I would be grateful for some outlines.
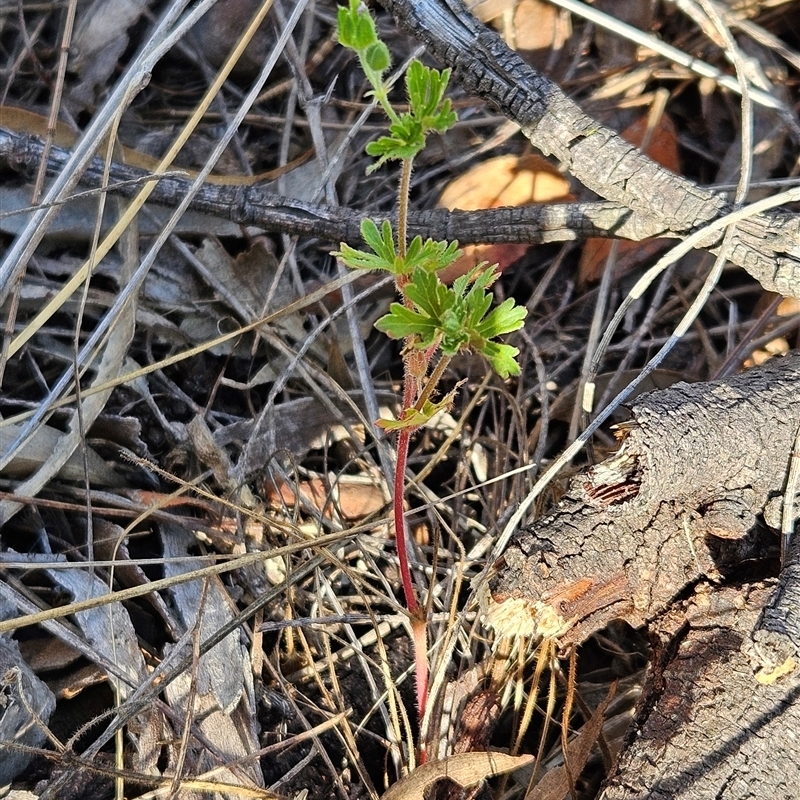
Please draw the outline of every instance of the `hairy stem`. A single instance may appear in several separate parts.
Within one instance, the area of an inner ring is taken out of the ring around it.
[[[398,226],[397,230],[398,244],[398,253],[401,257],[405,257],[407,250],[407,224],[411,176],[413,160],[412,158],[402,159],[402,164],[399,189],[398,190]]]
[[[420,607],[415,594],[409,564],[407,545],[407,533],[403,505],[405,473],[411,433],[408,429],[403,429],[398,432],[397,447],[397,454],[393,492],[393,509],[397,547],[401,580],[406,606],[412,617],[418,614]]]
[[[424,405],[430,398],[438,383],[451,360],[451,356],[442,355],[432,373],[426,382],[424,388],[420,394],[414,406],[418,410],[422,410]]]

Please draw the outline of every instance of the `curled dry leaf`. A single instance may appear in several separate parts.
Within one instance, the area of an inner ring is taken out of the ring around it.
[[[84,4],[77,13],[71,51],[70,67],[82,80],[67,93],[66,101],[74,113],[92,105],[114,71],[129,42],[128,29],[137,22],[148,6],[148,0],[95,0],[90,5]]]
[[[419,767],[393,786],[382,796],[382,800],[422,800],[431,786],[439,780],[448,779],[463,787],[467,787],[492,777],[514,771],[531,763],[535,758],[531,755],[513,756],[499,752],[471,752],[452,755],[441,761],[430,762]]]

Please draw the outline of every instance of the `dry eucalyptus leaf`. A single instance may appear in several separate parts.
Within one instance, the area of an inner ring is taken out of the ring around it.
[[[533,154],[523,156],[505,155],[483,161],[450,183],[441,195],[438,205],[451,209],[474,210],[509,206],[519,206],[534,203],[551,202],[564,199],[569,193],[569,182],[545,157]]]
[[[101,560],[113,560],[118,562],[114,568],[115,580],[124,588],[147,585],[151,581],[144,570],[131,556],[128,549],[128,535],[122,527],[99,516],[94,519],[94,545],[96,557]],[[143,598],[163,620],[171,636],[175,639],[179,638],[181,631],[173,618],[172,612],[165,602],[161,594],[157,592],[151,592]]]
[[[387,500],[381,487],[368,476],[352,475],[342,475],[336,480],[331,482],[319,477],[313,477],[299,482],[296,488],[278,477],[274,481],[268,481],[265,487],[266,499],[274,509],[278,509],[295,506],[305,501],[322,513],[327,519],[335,515],[348,522],[356,522],[379,512],[386,504]],[[298,499],[296,489],[300,495]]]
[[[108,680],[118,691],[123,701],[147,676],[143,657],[138,645],[138,638],[126,608],[120,602],[112,602],[105,605],[75,613],[74,618],[85,640],[93,652],[100,656],[98,663],[104,661],[115,664],[116,674],[108,674]],[[68,592],[76,602],[107,595],[110,591],[109,586],[101,579],[87,570],[71,569],[46,569],[46,573],[53,582]]]
[[[206,279],[210,281],[217,294],[248,321],[262,314],[265,308],[267,296],[278,266],[277,258],[267,248],[262,240],[256,240],[248,250],[233,258],[216,238],[208,237],[194,255],[207,269]],[[288,276],[286,281],[279,283],[278,290],[272,299],[272,309],[289,303],[297,298],[297,292],[290,288]]]
[[[382,796],[382,800],[423,800],[426,792],[435,782],[445,779],[451,780],[463,787],[471,786],[489,778],[510,772],[525,766],[534,761],[534,755],[513,756],[499,752],[470,752],[452,755],[441,761],[430,762],[420,766],[400,781],[395,784]]]
[[[509,206],[515,207],[537,203],[564,201],[570,198],[568,182],[560,172],[543,157],[535,154],[528,154],[523,156],[505,155],[483,161],[449,184],[440,197],[438,205],[449,209],[476,210]],[[487,245],[470,245],[463,248],[463,255],[453,264],[440,273],[442,280],[447,283],[467,272],[481,262],[496,263],[501,271],[517,261],[529,249],[527,244],[491,244]]]
[[[237,632],[229,635],[200,659],[194,675],[196,696],[195,700],[205,712],[213,709],[230,710],[238,701],[244,691],[243,678],[248,661],[247,652],[243,647]],[[233,613],[232,604],[218,579],[207,579],[178,584],[171,588],[172,605],[183,630],[193,630],[193,635],[204,641],[231,619]],[[183,529],[171,524],[162,524],[160,528],[165,560],[164,572],[165,578],[182,575],[194,567],[183,561],[196,545],[196,540]],[[182,703],[186,698],[180,692],[169,699],[171,703]]]
[[[561,26],[558,22],[559,11],[557,7],[542,0],[519,0],[515,5],[509,31],[505,34],[505,38],[514,49],[528,53],[535,59],[534,65],[545,65],[547,56],[551,50],[563,48],[572,31],[569,24]],[[541,51],[542,56],[536,56]]]
[[[170,683],[165,690],[167,701],[182,715],[187,714],[187,703],[192,702],[191,713],[196,719],[205,740],[214,747],[208,751],[198,743],[192,749],[198,760],[191,767],[200,771],[221,767],[216,754],[223,756],[226,763],[240,761],[249,762],[234,773],[224,769],[216,775],[219,780],[240,784],[246,775],[246,786],[263,787],[263,775],[249,757],[258,749],[254,692],[248,654],[238,631],[234,631],[206,653],[201,655],[195,666]],[[193,640],[204,641],[233,618],[233,604],[217,577],[174,585],[170,591],[176,615],[185,631],[190,631],[190,639],[183,644],[189,653]],[[166,577],[182,575],[191,568],[182,560],[196,544],[194,537],[175,525],[163,524],[161,528]]]

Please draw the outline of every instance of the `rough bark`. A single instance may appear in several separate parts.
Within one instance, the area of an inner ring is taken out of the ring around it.
[[[793,665],[800,661],[800,536],[794,536],[788,549],[777,587],[764,608],[747,644],[747,651],[762,681],[767,681],[793,669]]]
[[[800,676],[796,672],[770,684],[756,682],[746,650],[747,639],[774,585],[774,580],[765,585],[717,588],[702,586],[691,601],[676,608],[653,630],[660,642],[644,688],[644,698],[628,734],[626,746],[601,795],[601,800],[776,800],[796,800],[800,783],[800,703]]]
[[[466,90],[481,97],[521,127],[522,131],[541,152],[554,155],[577,180],[600,196],[629,208],[638,219],[654,221],[672,232],[686,235],[730,210],[724,195],[705,189],[653,162],[614,132],[587,115],[552,82],[529,65],[468,11],[460,0],[380,0],[400,25],[422,42]],[[741,265],[768,290],[791,295],[800,293],[800,250],[798,246],[798,221],[796,216],[778,213],[755,217],[741,224],[731,260]],[[712,246],[718,237],[712,236],[705,246]]]
[[[800,781],[800,744],[794,733],[800,729],[800,624],[797,599],[800,593],[800,536],[793,543],[780,577],[764,586],[739,586],[738,582],[777,570],[781,508],[800,415],[800,352],[733,377],[705,384],[681,384],[641,397],[632,410],[633,420],[621,426],[622,445],[615,455],[575,477],[556,511],[521,530],[497,565],[487,617],[499,634],[554,637],[564,646],[581,642],[615,618],[637,626],[649,623],[655,647],[649,679],[625,748],[603,794],[603,800],[668,800],[795,798]],[[682,600],[694,586],[697,595],[689,604]]]
[[[706,577],[719,582],[746,562],[778,553],[781,501],[800,416],[800,354],[796,353],[733,377],[704,384],[679,383],[669,389],[642,396],[633,407],[633,419],[619,428],[623,442],[617,454],[574,478],[562,502],[552,514],[531,524],[517,535],[496,567],[497,575],[490,589],[497,604],[512,600],[530,619],[534,634],[556,636],[564,644],[579,643],[613,619],[623,619],[637,627],[655,618],[696,581]]]

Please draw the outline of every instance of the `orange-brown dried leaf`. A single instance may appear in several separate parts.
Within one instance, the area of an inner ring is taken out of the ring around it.
[[[745,360],[744,367],[763,364],[775,356],[783,355],[791,349],[789,342],[785,337],[779,336],[767,342],[764,346],[753,352],[749,358]],[[785,317],[800,314],[800,298],[786,297],[781,300],[775,312],[775,317]],[[758,319],[764,309],[762,306],[767,306],[774,296],[772,293],[765,293],[763,300],[757,304],[750,319]]]
[[[328,518],[335,514],[346,521],[353,522],[361,520],[380,511],[385,504],[385,498],[379,486],[361,481],[349,479],[355,476],[342,476],[332,492],[330,484],[321,478],[313,478],[299,482],[297,487],[301,497],[298,497],[293,487],[283,481],[277,485],[270,481],[265,488],[266,499],[272,508],[277,509],[291,508],[304,501]]]
[[[489,159],[477,165],[449,184],[440,197],[439,205],[450,209],[475,210],[502,207],[514,207],[547,202],[566,202],[573,199],[569,192],[569,183],[556,168],[540,155],[530,154],[522,156],[507,155]],[[468,272],[479,263],[498,264],[499,271],[506,269],[525,253],[530,245],[518,244],[466,245],[461,257],[439,275],[447,283]]]
[[[508,155],[492,158],[480,163],[449,184],[440,197],[439,205],[450,209],[475,210],[508,206],[520,206],[535,203],[565,201],[569,193],[569,184],[556,168],[541,156],[534,154],[521,156]]]

